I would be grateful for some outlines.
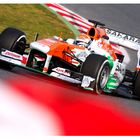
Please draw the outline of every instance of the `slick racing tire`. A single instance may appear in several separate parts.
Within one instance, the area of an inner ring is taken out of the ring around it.
[[[95,83],[94,87],[91,87],[99,94],[101,94],[104,88],[105,87],[108,80],[108,79],[110,72],[110,68],[109,63],[106,57],[96,54],[93,54],[89,55],[86,59],[86,60],[83,64],[81,69],[81,73],[84,75],[89,76],[93,78],[95,78]]]
[[[134,88],[134,95],[138,96],[139,98],[140,96],[140,71],[138,71],[135,81]]]
[[[26,46],[26,38],[25,33],[19,30],[14,28],[9,27],[7,28],[1,32],[0,37],[0,48],[3,48],[17,53],[22,54],[24,53]]]

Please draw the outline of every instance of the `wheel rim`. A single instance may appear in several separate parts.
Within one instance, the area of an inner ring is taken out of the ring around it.
[[[107,66],[105,67],[104,68],[101,73],[100,75],[99,82],[99,86],[102,90],[104,88],[108,80],[109,72],[109,67]]]
[[[100,68],[98,74],[96,78],[96,87],[95,85],[96,89],[96,93],[98,94],[101,94],[108,80],[110,72],[110,68],[108,62],[108,60],[104,61],[104,62]]]

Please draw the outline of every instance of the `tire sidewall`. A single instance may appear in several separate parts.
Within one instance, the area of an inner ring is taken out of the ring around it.
[[[137,76],[135,80],[134,87],[134,93],[135,95],[140,97],[140,71],[138,71]]]
[[[105,60],[101,66],[97,75],[95,85],[96,91],[98,94],[102,93],[103,90],[107,83],[109,77],[110,69],[109,65],[108,60]],[[105,80],[105,83],[103,87],[100,86],[100,77],[102,73],[105,68],[109,69],[108,70],[107,72],[108,76]]]
[[[107,58],[103,56],[96,54],[90,54],[86,59],[86,61],[82,64],[81,69],[81,73],[84,75],[89,76],[93,78],[95,78],[95,86],[93,87],[98,94],[100,94],[102,92],[103,88],[101,89],[99,85],[100,76],[102,72],[105,67],[108,67],[108,74],[106,82],[107,83],[110,72],[110,66]]]
[[[25,33],[18,29],[10,27],[7,28],[1,32],[0,37],[0,47],[8,50],[16,52],[17,50],[17,53],[22,54],[23,54],[26,47],[26,37]],[[19,42],[20,43],[21,41],[24,45],[23,46],[19,45],[19,49],[17,46]]]
[[[16,52],[20,54],[23,54],[25,50],[25,48],[21,46],[16,46],[19,44],[17,43],[23,42],[21,43],[26,44],[26,36],[24,35],[22,35],[18,37],[16,41],[15,39],[15,41],[10,49],[12,51]],[[16,50],[20,49],[19,50],[19,51]],[[20,47],[20,48],[19,49],[19,47]]]

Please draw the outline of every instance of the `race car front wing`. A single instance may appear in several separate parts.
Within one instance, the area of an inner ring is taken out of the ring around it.
[[[7,62],[4,64],[18,66],[23,68],[26,69],[43,74],[48,76],[52,76],[59,79],[69,82],[77,84],[79,84],[82,86],[80,87],[86,88],[91,90],[95,89],[92,87],[94,87],[95,79],[77,72],[72,71],[64,68],[59,67],[53,68],[51,73],[50,74],[43,72],[40,71],[26,66],[27,61],[28,57],[27,55],[21,55],[15,52],[10,51],[5,49],[1,49],[0,54],[0,60],[3,62]]]

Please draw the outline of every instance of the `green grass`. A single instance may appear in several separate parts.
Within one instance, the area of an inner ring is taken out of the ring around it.
[[[62,32],[62,36],[63,38],[74,37],[74,35],[72,31],[59,19],[58,19],[56,15],[52,13],[41,5],[37,4],[0,4],[0,32],[7,27],[14,27],[18,28],[22,30],[26,33],[28,41],[30,42],[30,41],[34,40],[34,35],[37,33],[39,33],[39,38],[46,38],[55,35],[59,36]]]

